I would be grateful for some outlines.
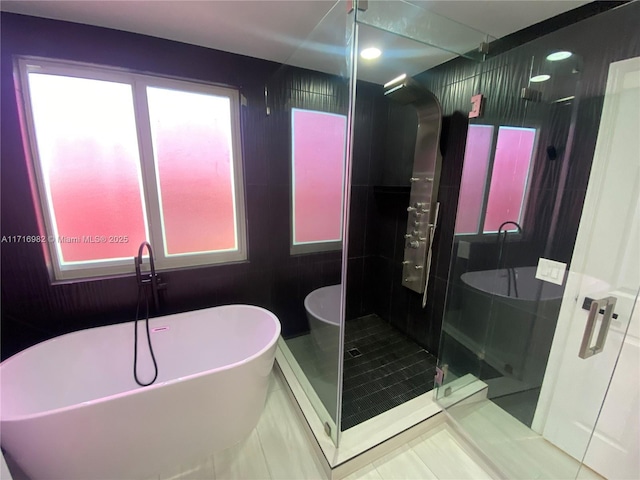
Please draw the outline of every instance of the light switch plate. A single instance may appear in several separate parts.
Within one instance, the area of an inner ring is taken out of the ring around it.
[[[539,262],[537,268],[535,277],[540,280],[545,281],[559,285],[562,285],[564,280],[567,264],[565,263],[555,261],[544,258],[539,258]]]

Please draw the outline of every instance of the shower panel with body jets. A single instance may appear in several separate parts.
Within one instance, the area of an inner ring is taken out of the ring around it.
[[[384,94],[392,100],[403,105],[411,105],[415,108],[418,120],[411,186],[405,242],[402,285],[418,293],[423,293],[422,306],[426,305],[427,291],[432,255],[432,245],[439,214],[439,204],[437,199],[442,159],[439,146],[442,118],[441,108],[436,96],[404,74],[386,84]]]

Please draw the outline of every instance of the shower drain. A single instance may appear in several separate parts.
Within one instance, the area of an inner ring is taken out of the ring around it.
[[[356,358],[363,355],[362,354],[357,348],[356,348],[354,348],[347,351],[347,352],[351,357]]]

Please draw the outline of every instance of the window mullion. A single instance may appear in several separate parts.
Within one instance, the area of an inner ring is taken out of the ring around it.
[[[497,145],[497,140],[500,128],[494,128],[492,141],[485,179],[483,196],[482,197],[482,203],[477,234],[482,236],[484,233],[484,226],[486,218],[487,209],[494,164]]]
[[[165,261],[165,249],[162,232],[162,222],[160,209],[159,190],[157,180],[149,112],[146,91],[147,83],[137,77],[133,83],[136,125],[139,143],[142,176],[145,208],[146,208],[147,230],[148,238],[154,249],[155,261],[158,268],[163,268]]]
[[[534,156],[533,152],[538,152],[539,143],[540,139],[540,130],[536,127],[532,151],[532,155],[529,160],[529,165],[527,175],[525,181],[524,191],[522,196],[518,219],[519,224],[523,221],[527,204],[532,186],[531,183],[532,178],[531,178],[535,164]]]

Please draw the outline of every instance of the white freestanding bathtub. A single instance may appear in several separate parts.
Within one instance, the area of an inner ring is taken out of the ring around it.
[[[0,363],[0,422],[2,447],[13,461],[32,479],[127,479],[148,478],[190,463],[233,445],[247,436],[256,425],[264,407],[280,326],[276,316],[262,308],[246,305],[229,305],[150,319],[151,335],[159,372],[156,382],[149,387],[139,387],[133,379],[133,348],[134,328],[132,322],[74,332],[40,343]],[[148,352],[144,321],[138,323],[138,376],[143,383],[153,378],[153,368]]]

